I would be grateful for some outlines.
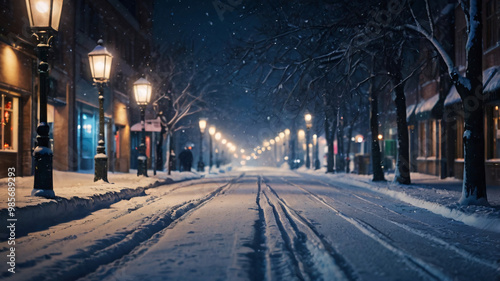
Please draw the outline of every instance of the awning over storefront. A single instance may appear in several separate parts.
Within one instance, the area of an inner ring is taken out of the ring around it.
[[[408,122],[414,117],[415,111],[415,106],[417,105],[413,104],[409,106],[406,109],[407,122]]]
[[[439,95],[437,94],[433,96],[433,97],[419,103],[416,108],[415,111],[416,119],[419,120],[423,120],[431,118],[431,114],[439,100]]]
[[[450,91],[445,100],[444,104],[445,106],[449,106],[453,104],[457,103],[461,101],[461,99],[457,91],[455,86],[453,85],[450,90]]]
[[[488,69],[483,72],[483,78],[484,92],[492,93],[500,89],[500,68],[499,66],[495,66]]]
[[[155,119],[145,120],[145,131],[148,132],[159,132],[161,131],[161,127],[160,118]],[[136,123],[131,127],[131,131],[136,132],[140,132],[142,129],[141,123]]]
[[[500,89],[500,67],[496,66],[486,69],[483,73],[483,88],[484,86],[483,93],[494,93]],[[449,106],[457,103],[461,101],[460,96],[454,85],[453,85],[445,100],[445,106]]]

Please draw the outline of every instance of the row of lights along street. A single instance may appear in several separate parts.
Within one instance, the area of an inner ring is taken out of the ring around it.
[[[281,165],[281,160],[288,161],[291,169],[297,168],[301,162],[296,155],[295,146],[291,144],[292,141],[290,137],[291,132],[290,129],[286,129],[281,132],[274,138],[267,141],[266,139],[261,146],[254,147],[254,152],[251,156],[255,159],[259,158],[264,152],[272,150],[271,146],[274,146],[274,158],[277,166]],[[311,169],[310,148],[313,148],[314,169],[320,169],[319,148],[318,138],[316,134],[313,135],[313,142],[310,141],[310,131],[313,127],[312,120],[313,118],[311,114],[307,113],[304,117],[306,126],[306,131],[302,130],[297,131],[298,141],[305,140],[304,149],[306,156],[305,167]],[[281,140],[283,143],[282,155],[279,155],[281,149],[279,149],[278,144]]]
[[[213,157],[214,146],[213,143],[213,138],[215,138],[217,144],[217,148],[215,148],[215,163],[217,168],[219,168],[221,163],[225,161],[224,158],[224,146],[227,146],[229,152],[234,153],[237,149],[237,147],[227,140],[222,138],[222,134],[216,131],[216,127],[213,125],[211,125],[208,130],[209,136],[209,171],[210,173],[214,164]],[[197,172],[205,172],[205,164],[203,158],[203,137],[205,133],[207,126],[207,118],[200,118],[199,122],[200,136],[200,152],[197,167]],[[223,153],[219,153],[219,148],[220,150]]]

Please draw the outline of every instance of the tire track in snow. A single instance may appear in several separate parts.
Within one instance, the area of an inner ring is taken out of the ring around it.
[[[355,218],[348,216],[328,203],[325,199],[317,195],[302,187],[283,178],[281,179],[290,185],[296,187],[310,195],[311,197],[331,210],[340,217],[358,229],[359,231],[375,241],[388,250],[400,257],[408,266],[425,279],[430,280],[452,280],[452,278],[433,266],[397,247],[383,234],[367,223]]]
[[[154,203],[162,197],[167,196],[177,190],[195,185],[200,184],[201,180],[193,180],[189,181],[181,181],[171,188],[161,193],[161,195],[150,197],[152,198],[145,201],[149,204]],[[105,221],[101,222],[99,225],[87,230],[82,233],[78,233],[78,235],[87,235],[99,230],[99,228],[134,211],[140,210],[145,205],[139,204],[133,208],[129,208],[127,212],[120,212],[116,209],[116,214]],[[99,251],[111,244],[116,243],[113,241],[119,241],[123,239],[128,235],[132,233],[133,230],[119,232],[107,241],[96,243],[92,249],[94,251]],[[42,246],[40,250],[46,249],[65,241],[76,239],[76,234],[70,234],[70,235],[53,240]],[[17,263],[20,268],[26,267],[27,268],[48,259],[46,254],[32,259],[26,262]],[[74,228],[78,229],[81,225],[92,224],[95,218],[91,218],[82,222],[75,220],[74,223],[69,224],[65,227],[59,229],[59,231]],[[46,235],[40,236],[29,236],[23,237],[22,243],[24,244],[46,239]],[[105,209],[110,209],[112,205],[108,206],[102,206],[102,208],[94,210],[89,210],[85,215],[87,216],[98,211]],[[218,180],[209,180],[211,181],[203,180],[202,184],[216,183]],[[143,218],[142,223],[146,223],[152,218],[148,216]],[[138,196],[122,199],[114,204],[124,200],[132,200]],[[1,249],[1,252],[6,252],[8,248]],[[142,194],[141,196],[146,196],[146,194]],[[146,188],[150,190],[154,188]]]
[[[477,263],[490,268],[496,270],[500,271],[500,267],[496,262],[476,257],[472,254],[465,250],[459,248],[452,244],[447,242],[440,238],[428,233],[422,231],[404,224],[399,223],[395,221],[385,218],[374,213],[369,213],[375,216],[386,221],[395,225],[402,229],[406,230],[408,232],[419,236],[430,241],[440,245],[447,249],[452,251],[461,256],[465,259],[469,261]],[[386,207],[376,203],[357,195],[353,195],[356,197],[370,204],[372,204],[399,216],[407,217]],[[421,223],[423,222],[410,218],[408,218],[416,222]],[[368,213],[367,211],[357,208],[361,211]],[[432,228],[432,226],[425,224],[430,228]]]
[[[267,203],[271,208],[282,237],[285,243],[286,247],[296,269],[296,275],[299,280],[353,280],[358,279],[352,267],[335,250],[316,229],[311,222],[306,219],[284,201],[269,184],[266,183],[263,194],[266,199]]]
[[[245,175],[243,174],[238,177],[222,185],[202,198],[194,200],[187,201],[172,207],[157,215],[150,221],[143,221],[142,225],[130,233],[124,232],[115,237],[97,240],[95,244],[73,255],[44,267],[42,271],[37,275],[32,272],[28,272],[31,267],[39,264],[35,260],[27,261],[21,273],[14,276],[22,278],[19,280],[75,280],[86,276],[92,273],[101,266],[114,262],[123,258],[137,247],[164,229],[173,225],[180,220],[186,215],[197,209],[226,191],[241,178]]]
[[[270,204],[269,199],[262,189],[262,178],[259,176],[259,184],[261,196],[259,196],[260,204],[264,214],[265,222],[266,248],[266,280],[273,280],[287,279],[296,280],[305,280],[303,274],[299,269],[299,263],[294,254],[294,250],[292,246],[292,242],[290,237],[285,229],[285,225],[281,220],[275,205]]]
[[[418,236],[441,246],[446,249],[454,252],[468,261],[480,264],[494,270],[500,271],[500,267],[496,261],[492,261],[476,257],[471,253],[465,250],[459,248],[434,235],[422,231],[404,224],[388,219],[387,218],[357,207],[353,205],[348,205],[362,212],[367,213],[392,224],[410,233]],[[390,213],[426,226],[430,229],[434,227],[421,221],[404,215],[384,206],[370,200],[375,197],[366,194],[362,196],[355,194],[350,194],[353,196],[367,203],[390,212]],[[326,186],[338,189],[340,188],[320,180],[314,180]],[[345,204],[344,202],[340,202],[341,204]]]
[[[251,280],[259,281],[262,280],[270,280],[270,272],[267,270],[270,269],[270,261],[268,255],[266,255],[266,223],[265,218],[264,211],[261,206],[261,179],[259,176],[257,179],[257,188],[258,188],[255,202],[256,202],[258,213],[258,219],[254,223],[254,236],[251,247],[255,251],[246,255],[249,257],[250,262],[249,275]]]

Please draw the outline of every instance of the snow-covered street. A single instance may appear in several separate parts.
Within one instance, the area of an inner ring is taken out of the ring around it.
[[[271,168],[248,168],[228,173],[146,189],[145,193],[94,211],[89,214],[16,239],[16,273],[1,272],[9,280],[292,280],[498,280],[500,276],[500,232],[497,227],[478,228],[403,201],[382,192],[337,180],[326,175],[299,173]],[[0,255],[4,257],[9,253],[7,243],[2,241]],[[481,217],[492,224],[498,221],[498,216]]]

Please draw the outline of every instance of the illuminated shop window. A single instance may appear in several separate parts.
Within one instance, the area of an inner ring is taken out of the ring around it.
[[[493,150],[492,157],[496,159],[500,159],[500,109],[498,105],[497,105],[493,107],[493,123],[492,121],[493,129],[492,131],[493,135],[493,146],[491,149]]]
[[[1,101],[1,114],[2,118],[0,134],[1,134],[1,151],[6,151],[17,152],[18,146],[18,100],[19,99],[2,94]]]

